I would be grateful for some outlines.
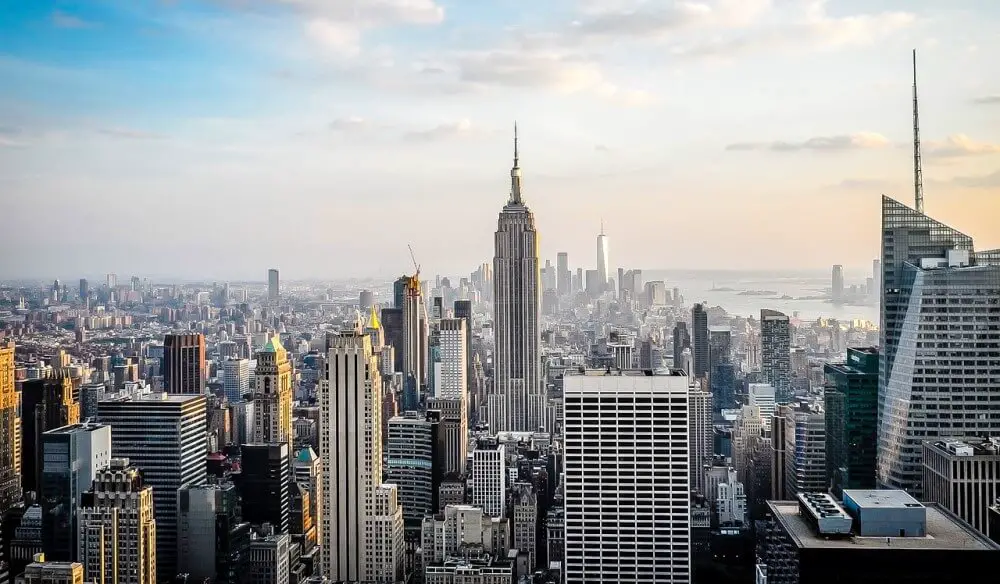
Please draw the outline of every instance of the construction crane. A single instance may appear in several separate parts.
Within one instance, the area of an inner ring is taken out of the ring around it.
[[[408,294],[416,296],[420,294],[421,287],[419,278],[420,272],[420,266],[416,261],[414,252],[411,245],[408,243],[408,248],[415,271],[414,275],[409,278],[408,290]]]
[[[420,270],[420,266],[416,261],[414,252],[411,245],[407,243],[411,259],[414,266],[416,275],[419,276]]]

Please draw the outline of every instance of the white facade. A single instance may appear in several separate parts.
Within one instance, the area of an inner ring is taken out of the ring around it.
[[[610,275],[609,260],[609,245],[607,236],[603,232],[603,224],[602,229],[597,239],[597,275],[599,282],[599,291],[602,292],[607,289]]]
[[[248,359],[236,358],[238,359],[228,359],[223,362],[223,382],[224,392],[229,402],[235,402],[244,400],[243,396],[250,392],[250,363]]]
[[[447,505],[441,514],[426,516],[422,522],[421,537],[422,559],[424,564],[439,563],[458,555],[463,546],[481,546],[484,552],[495,555],[507,553],[509,546],[508,524],[505,518],[491,517],[478,506],[466,505]]]
[[[503,444],[491,445],[487,447],[481,446],[473,451],[473,505],[480,507],[489,515],[493,517],[506,517],[506,465],[505,448]]]
[[[714,451],[713,438],[714,434],[712,404],[712,394],[708,392],[691,390],[689,394],[689,440],[691,488],[702,494],[706,494],[705,472],[704,465],[711,461]]]
[[[368,554],[377,544],[385,546],[385,542],[377,536],[374,527],[376,490],[382,485],[381,392],[381,377],[369,337],[358,329],[328,338],[328,355],[325,372],[319,388],[320,406],[320,458],[322,462],[322,574],[332,580],[365,580],[375,582],[378,575],[393,571],[382,564],[385,555]]]
[[[766,383],[751,383],[748,387],[748,405],[758,407],[760,411],[760,415],[765,432],[770,430],[772,416],[775,412],[776,404],[776,393],[773,385]]]
[[[367,581],[389,584],[402,581],[404,568],[404,530],[403,509],[399,502],[397,486],[392,484],[382,484],[374,490],[372,502],[373,506],[372,515],[368,522],[367,551],[371,558],[371,568],[366,574]]]
[[[439,330],[440,356],[439,366],[435,372],[435,398],[461,398],[466,397],[468,389],[468,363],[466,337],[467,333],[465,319],[455,318],[441,319]]]
[[[565,537],[565,583],[620,582],[624,583],[655,582],[690,583],[691,567],[688,420],[688,381],[685,375],[647,375],[642,370],[607,375],[602,369],[564,377],[565,470],[564,481]]]
[[[737,480],[737,472],[729,467],[727,475],[727,480],[718,484],[716,501],[717,507],[718,523],[722,526],[745,526],[747,519],[747,501],[743,484]]]

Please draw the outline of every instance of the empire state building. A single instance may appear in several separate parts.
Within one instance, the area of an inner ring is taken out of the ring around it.
[[[533,215],[522,199],[521,178],[518,156],[517,128],[515,124],[514,147],[514,162],[511,171],[511,187],[509,199],[499,214],[495,242],[494,271],[494,313],[495,349],[494,387],[488,398],[488,414],[491,431],[535,431],[543,424],[545,400],[541,377],[539,315],[540,292],[538,236]]]

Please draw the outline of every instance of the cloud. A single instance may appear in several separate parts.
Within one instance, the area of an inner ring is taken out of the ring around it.
[[[755,151],[762,150],[778,152],[811,151],[842,151],[880,148],[890,145],[889,141],[883,136],[877,133],[865,132],[853,133],[855,134],[813,137],[801,142],[776,141],[768,142],[745,142],[729,144],[724,148],[728,151]]]
[[[50,19],[53,26],[64,29],[80,29],[94,27],[95,23],[90,22],[76,16],[71,15],[60,10],[56,10],[52,12]]]
[[[863,178],[859,179],[852,178],[848,178],[825,188],[832,190],[854,190],[877,191],[884,190],[894,184],[890,181],[881,179],[867,179]]]
[[[470,120],[464,119],[454,122],[444,123],[428,129],[410,132],[405,135],[406,140],[414,142],[433,142],[468,137],[480,132],[475,128]]]
[[[119,139],[132,140],[156,140],[163,139],[164,135],[126,128],[111,128],[100,128],[96,130],[97,133],[107,137]]]
[[[363,118],[355,116],[344,118],[340,118],[333,121],[328,125],[330,129],[337,132],[350,132],[362,130],[369,126],[369,123]]]
[[[942,141],[923,141],[922,146],[922,155],[932,158],[953,158],[994,154],[1000,153],[1000,145],[976,142],[964,134],[955,134]]]
[[[995,94],[991,95],[987,95],[978,97],[972,100],[973,103],[979,105],[1000,105],[1000,94]]]
[[[987,175],[958,177],[954,177],[951,182],[956,185],[968,188],[980,188],[985,189],[1000,188],[1000,170]]]
[[[311,19],[305,25],[306,34],[309,38],[339,55],[352,57],[360,54],[362,33],[360,29],[349,24],[326,19]]]

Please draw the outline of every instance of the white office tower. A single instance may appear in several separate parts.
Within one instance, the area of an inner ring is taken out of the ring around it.
[[[480,507],[491,517],[506,517],[506,462],[504,445],[494,440],[483,440],[473,452],[473,469],[472,473],[473,487],[473,493],[472,497],[473,505]]]
[[[707,495],[705,481],[705,465],[710,463],[714,452],[713,439],[714,435],[712,401],[712,393],[704,391],[692,390],[688,393],[689,405],[689,415],[688,419],[689,431],[689,445],[690,459],[689,464],[691,483],[691,489],[695,490],[702,494]]]
[[[776,404],[776,392],[773,385],[765,383],[751,383],[748,387],[748,405],[759,407],[763,428],[765,433],[770,431],[771,423],[771,418],[775,412]]]
[[[328,336],[325,370],[319,386],[320,410],[320,459],[322,463],[322,574],[333,581],[353,581],[388,582],[381,578],[395,569],[384,564],[388,555],[371,553],[374,549],[395,550],[400,543],[382,538],[402,534],[402,515],[398,515],[399,529],[385,530],[383,521],[387,511],[393,514],[386,494],[382,492],[381,377],[369,337],[357,325],[354,330]]]
[[[743,484],[738,481],[736,471],[730,467],[727,471],[726,481],[720,481],[716,486],[717,490],[716,497],[718,524],[722,527],[735,527],[742,528],[747,526],[747,500]]]
[[[685,374],[653,375],[639,369],[606,375],[605,370],[589,370],[564,376],[564,442],[565,584],[665,582],[684,583],[691,582],[691,565],[688,434],[688,382]]]
[[[468,364],[466,352],[466,338],[467,332],[465,319],[459,318],[448,318],[440,320],[439,331],[440,361],[435,364],[435,397],[446,398],[467,398],[468,384]]]
[[[223,361],[223,384],[225,396],[229,402],[234,402],[243,401],[245,396],[250,390],[250,375],[249,360],[240,358],[232,358]]]
[[[399,502],[397,485],[383,484],[375,489],[372,504],[372,515],[368,523],[369,532],[367,536],[372,546],[367,548],[372,568],[365,577],[371,582],[388,583],[402,582],[404,575],[404,530],[403,509]]]
[[[597,239],[597,275],[599,287],[599,292],[603,292],[608,289],[610,272],[609,263],[609,250],[608,239],[604,232],[602,220],[601,227],[601,231]]]
[[[153,489],[143,483],[143,475],[136,466],[131,466],[128,459],[111,459],[109,467],[97,474],[91,490],[83,494],[78,512],[79,530],[77,557],[84,566],[84,581],[91,582],[129,584],[153,584],[157,581],[156,522],[154,518]]]
[[[541,376],[539,315],[540,298],[538,237],[533,214],[522,199],[516,128],[514,164],[511,170],[511,187],[510,198],[500,213],[495,239],[494,274],[495,381],[493,392],[498,398],[488,398],[488,422],[492,431],[536,431],[544,422],[544,385]]]

